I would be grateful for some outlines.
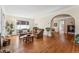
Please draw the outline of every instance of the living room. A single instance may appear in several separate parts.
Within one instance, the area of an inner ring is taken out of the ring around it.
[[[31,54],[32,52],[35,53],[39,52],[37,53],[52,52],[79,52],[78,44],[77,46],[74,45],[79,43],[79,39],[74,38],[77,36],[79,37],[78,35],[79,33],[78,28],[79,30],[78,24],[79,20],[77,19],[79,19],[78,15],[79,6],[75,6],[61,5],[40,5],[42,6],[38,5],[9,5],[10,6],[6,5],[2,5],[0,9],[0,29],[1,37],[0,42],[1,40],[1,46],[0,51],[6,53],[4,52],[19,53],[26,53],[30,52]],[[66,48],[67,48],[69,47],[69,48],[67,51]],[[68,29],[71,28],[71,31]],[[63,36],[61,36],[62,34],[63,32]],[[74,48],[71,47],[74,46]],[[64,23],[64,27],[63,25]],[[7,39],[9,40],[6,40]],[[62,48],[59,48],[60,47]]]

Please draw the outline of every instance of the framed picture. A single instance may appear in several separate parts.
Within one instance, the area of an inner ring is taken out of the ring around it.
[[[54,23],[54,26],[57,27],[57,23]]]

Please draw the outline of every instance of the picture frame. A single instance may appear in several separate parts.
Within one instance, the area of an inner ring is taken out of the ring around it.
[[[57,23],[54,23],[54,26],[57,27]]]

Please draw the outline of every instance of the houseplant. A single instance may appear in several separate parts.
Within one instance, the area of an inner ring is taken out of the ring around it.
[[[12,35],[14,31],[14,27],[13,23],[9,23],[7,20],[6,25],[6,27],[5,27],[8,35]]]
[[[47,36],[49,36],[49,33],[51,29],[50,27],[47,27],[45,28],[47,32]]]
[[[75,42],[79,44],[79,34],[77,34],[76,37]]]

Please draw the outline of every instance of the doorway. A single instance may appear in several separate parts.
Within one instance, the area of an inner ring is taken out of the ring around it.
[[[59,32],[60,34],[64,34],[64,20],[60,20],[59,23],[58,29],[59,27]]]
[[[71,15],[68,15],[68,14],[60,14],[60,15],[57,15],[52,18],[52,20],[51,20],[51,27],[52,29],[55,29],[54,32],[57,32],[57,34],[61,38],[65,39],[66,40],[72,41],[72,42],[76,40],[74,38],[75,38],[75,19]],[[57,26],[54,26],[55,23],[57,23]],[[54,34],[52,36],[53,36]],[[57,30],[57,31],[56,31]],[[64,37],[64,38],[63,37]]]

